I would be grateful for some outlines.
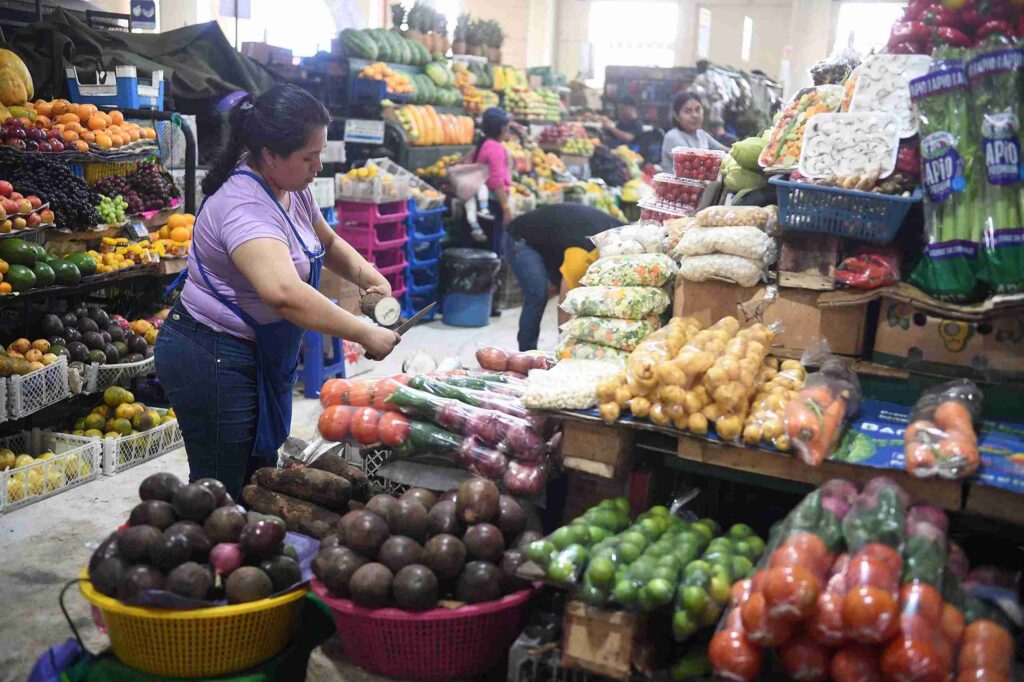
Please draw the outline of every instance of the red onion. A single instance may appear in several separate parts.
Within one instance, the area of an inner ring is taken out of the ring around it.
[[[917,504],[910,507],[907,513],[907,525],[923,521],[935,526],[945,534],[948,530],[948,520],[944,511],[940,508],[936,506],[928,504]]]
[[[243,561],[243,553],[239,544],[235,543],[219,543],[211,549],[209,556],[209,561],[219,576],[225,577],[242,565]]]
[[[864,489],[863,493],[871,493],[877,497],[877,492],[886,487],[892,487],[897,491],[902,500],[904,507],[910,503],[909,496],[897,483],[890,478],[883,476],[879,476],[869,480]]]
[[[906,534],[908,538],[912,538],[917,537],[929,540],[936,544],[944,546],[946,535],[941,529],[927,521],[917,521],[907,524]]]
[[[821,508],[831,512],[840,520],[844,519],[850,510],[851,506],[850,501],[838,496],[823,496],[821,500]]]
[[[838,497],[850,504],[857,495],[857,488],[853,483],[843,479],[830,479],[821,485],[820,489],[822,498],[829,497]]]

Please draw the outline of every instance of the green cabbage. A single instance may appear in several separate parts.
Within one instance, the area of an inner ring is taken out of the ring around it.
[[[751,190],[759,189],[767,185],[767,179],[762,173],[755,171],[749,170],[740,166],[735,166],[727,172],[724,179],[724,183],[728,190],[736,192],[746,189]]]
[[[751,171],[759,171],[758,159],[766,143],[761,137],[749,137],[733,144],[731,149],[730,154],[740,166]]]

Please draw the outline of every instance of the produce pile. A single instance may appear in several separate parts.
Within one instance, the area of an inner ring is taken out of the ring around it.
[[[543,129],[538,136],[537,141],[538,144],[546,147],[559,148],[563,147],[569,140],[576,139],[589,139],[590,136],[585,127],[577,123],[569,122],[564,122],[548,126]]]
[[[1017,36],[1024,34],[1024,12],[1020,3],[1013,0],[991,0],[984,2],[961,0],[941,2],[934,0],[915,0],[907,5],[901,18],[891,28],[888,47],[891,52],[898,54],[932,54],[934,49],[945,47],[966,47],[976,45],[992,35]]]
[[[101,404],[96,406],[86,415],[76,419],[69,434],[89,438],[107,438],[116,440],[120,438],[152,430],[165,423],[177,419],[173,409],[163,412],[148,408],[143,404],[136,401],[133,392],[118,386],[110,386],[104,390]]]
[[[0,451],[0,472],[10,470],[6,485],[6,503],[13,503],[35,496],[58,491],[77,480],[84,479],[93,472],[92,462],[81,459],[77,454],[67,454],[58,458],[52,451],[44,451],[34,457],[27,453],[17,453],[3,447]]]
[[[45,226],[53,226],[55,222],[55,214],[48,206],[44,206],[42,200],[34,194],[25,195],[15,191],[13,185],[5,180],[0,180],[0,234]]]
[[[253,602],[293,589],[305,581],[295,547],[288,543],[284,524],[280,518],[246,511],[232,500],[221,482],[207,477],[186,485],[169,473],[161,472],[145,478],[139,488],[140,503],[131,510],[127,527],[108,536],[93,553],[88,564],[89,579],[98,592],[130,605],[158,605],[167,608],[189,608]]]
[[[144,212],[161,210],[169,206],[173,201],[182,195],[170,175],[153,162],[140,162],[137,167],[125,175],[112,175],[104,177],[95,184],[94,190],[102,195],[113,198],[121,195],[127,203],[128,214],[139,214]]]
[[[491,481],[475,477],[439,496],[420,488],[409,489],[400,499],[383,494],[372,497],[363,509],[347,513],[337,524],[337,531],[323,538],[320,551],[313,563],[313,573],[333,597],[351,599],[356,605],[372,609],[393,605],[408,611],[424,611],[436,607],[439,599],[449,595],[465,603],[487,602],[529,586],[514,573],[526,560],[525,547],[539,536],[539,520],[531,509],[522,507],[514,498],[501,494]]]
[[[126,121],[119,110],[101,111],[93,104],[76,104],[63,99],[47,101],[41,99],[34,102],[25,101],[15,106],[0,107],[0,141],[3,145],[19,151],[38,152],[52,152],[75,151],[79,152],[104,151],[150,142],[156,139],[156,131],[132,121]]]
[[[468,116],[458,116],[448,113],[440,114],[431,106],[406,105],[395,110],[395,115],[413,146],[450,145],[472,145],[474,132],[474,120]]]
[[[809,120],[819,113],[830,113],[838,110],[842,102],[843,87],[835,85],[823,85],[803,89],[795,94],[771,129],[765,145],[759,157],[759,163],[762,168],[775,171],[796,171],[801,154],[805,128]]]
[[[506,89],[505,102],[506,109],[516,119],[533,122],[550,121],[558,121],[561,117],[561,105],[557,94],[549,90],[534,90],[524,87],[512,87]]]
[[[463,156],[459,154],[452,154],[440,158],[428,167],[415,169],[415,174],[419,177],[427,179],[444,179],[447,175],[447,168],[457,163]]]
[[[155,232],[151,232],[149,240],[153,248],[161,258],[184,258],[190,250],[195,219],[194,214],[182,213],[175,213],[168,217],[166,224],[162,226]]]
[[[910,423],[904,434],[906,470],[918,477],[939,476],[947,478],[961,478],[969,476],[976,472],[980,464],[977,435],[973,424],[981,415],[983,395],[979,388],[970,380],[958,379],[936,386],[925,391],[915,404],[910,417]]]
[[[691,227],[681,233],[672,253],[680,262],[680,276],[691,281],[701,282],[713,279],[732,281],[742,286],[751,287],[765,279],[769,268],[776,260],[778,248],[774,235],[777,230],[777,213],[775,207],[737,206],[711,206],[697,213]]]
[[[17,154],[0,147],[0,175],[12,185],[12,190],[26,196],[35,195],[53,212],[56,225],[59,229],[74,230],[88,230],[103,222],[95,207],[100,203],[100,196],[88,187],[82,179],[75,175],[67,165],[55,158],[36,154]]]
[[[849,481],[831,480],[809,495],[773,531],[770,545],[754,576],[733,590],[729,608],[709,646],[709,658],[717,674],[732,680],[757,680],[769,662],[764,653],[775,650],[780,671],[793,679],[850,682],[872,679],[905,680],[977,679],[1010,679],[1014,650],[1013,640],[992,607],[961,590],[961,581],[966,575],[962,551],[947,538],[948,524],[944,511],[928,504],[909,505],[907,494],[889,479],[875,477],[860,491]]]
[[[671,514],[665,506],[654,506],[630,524],[626,499],[606,499],[548,537],[531,543],[527,551],[528,558],[544,569],[547,579],[562,586],[577,588],[582,599],[593,607],[615,607],[646,612],[671,606],[674,610],[673,633],[677,641],[684,641],[701,628],[715,624],[729,600],[734,582],[749,578],[765,544],[747,525],[737,524],[720,536],[720,526],[711,518],[689,523]]]
[[[413,92],[413,88],[408,76],[404,73],[392,71],[384,62],[377,62],[363,68],[358,75],[359,78],[370,80],[383,81],[386,86],[386,92],[390,94],[409,94]]]
[[[61,315],[48,313],[39,320],[37,327],[40,337],[30,345],[34,348],[46,345],[50,353],[66,356],[73,368],[76,363],[86,364],[93,363],[101,365],[139,362],[152,356],[162,318],[157,316],[146,319],[137,319],[131,322],[117,314],[110,314],[99,305],[87,306],[81,305]]]
[[[414,104],[429,104],[448,107],[457,107],[463,105],[463,92],[457,87],[458,81],[454,71],[445,62],[433,62],[426,65],[424,74],[414,74],[410,76],[411,84],[411,96],[408,100]]]
[[[762,136],[745,138],[734,143],[731,148],[729,153],[722,161],[721,168],[724,184],[729,191],[737,193],[734,202],[751,191],[760,189],[767,185],[767,179],[758,162],[759,157],[764,148],[769,131],[766,131]]]
[[[393,201],[399,201],[408,198],[410,192],[407,180],[375,166],[373,164],[351,169],[345,173],[337,175],[337,196],[346,199],[368,201],[379,203]]]
[[[376,29],[344,29],[339,36],[350,56],[375,61],[418,66],[424,66],[432,61],[431,51],[418,41],[408,40],[395,31],[378,28]]]
[[[0,283],[0,294],[26,291],[37,287],[42,288],[54,286],[77,286],[83,276],[95,274],[96,270],[95,263],[90,256],[82,253],[71,254],[63,258],[47,252],[41,245],[30,243],[18,238],[0,239],[0,271],[4,280]]]
[[[592,177],[601,179],[610,187],[621,187],[633,177],[627,162],[605,145],[596,145],[590,160],[590,169]]]

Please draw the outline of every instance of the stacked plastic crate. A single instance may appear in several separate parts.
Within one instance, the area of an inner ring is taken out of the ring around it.
[[[402,301],[407,291],[406,274],[406,246],[407,242],[406,221],[409,214],[406,200],[376,204],[342,200],[337,202],[338,221],[337,233],[370,262],[390,283],[395,297]]]
[[[446,210],[442,200],[426,200],[413,198],[408,204],[406,256],[408,263],[408,269],[406,277],[407,289],[403,300],[404,315],[409,316],[430,303],[439,300],[439,274],[442,239],[444,235],[443,216]],[[425,319],[432,319],[438,310],[434,309]]]

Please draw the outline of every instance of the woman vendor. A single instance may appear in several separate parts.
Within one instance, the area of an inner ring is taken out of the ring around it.
[[[704,116],[702,104],[697,95],[691,92],[682,92],[675,97],[672,107],[672,120],[674,127],[665,134],[662,145],[661,165],[663,170],[670,171],[673,167],[672,149],[682,147],[709,150],[727,151],[730,149],[716,140],[702,128]]]

